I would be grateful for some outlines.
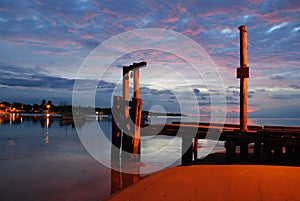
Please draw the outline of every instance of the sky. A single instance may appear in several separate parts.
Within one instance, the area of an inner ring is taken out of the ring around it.
[[[44,99],[51,100],[56,104],[63,102],[71,103],[74,85],[87,58],[91,58],[91,52],[105,42],[124,33],[139,29],[154,28],[173,31],[184,35],[202,47],[217,68],[210,71],[203,70],[205,65],[196,66],[197,75],[189,63],[176,54],[159,50],[139,50],[124,55],[113,62],[110,67],[101,66],[101,61],[98,68],[105,70],[105,75],[101,76],[92,70],[86,80],[97,78],[99,82],[96,87],[95,104],[100,107],[110,107],[112,96],[120,94],[120,83],[122,66],[143,60],[147,61],[147,67],[141,70],[141,96],[144,108],[149,110],[155,108],[162,111],[175,112],[185,111],[187,115],[199,110],[202,115],[209,115],[211,110],[212,96],[220,94],[220,88],[214,88],[222,84],[227,107],[223,108],[223,103],[215,102],[214,110],[224,110],[227,115],[238,116],[239,108],[239,81],[236,77],[236,70],[239,66],[239,25],[246,25],[248,37],[248,63],[250,70],[248,97],[248,108],[249,116],[278,117],[300,117],[299,101],[300,97],[300,50],[299,46],[300,26],[300,1],[296,0],[254,0],[228,1],[222,0],[205,1],[187,0],[183,1],[169,0],[164,1],[134,0],[127,1],[107,0],[96,1],[80,0],[22,1],[0,0],[0,101],[32,103],[39,103]],[[171,46],[172,37],[168,35],[170,42],[162,41],[157,45]],[[209,73],[221,78],[206,77]],[[147,35],[150,42],[155,39],[151,35]],[[183,42],[180,46],[187,46]],[[190,102],[196,100],[196,104]],[[199,82],[195,83],[197,77]]]

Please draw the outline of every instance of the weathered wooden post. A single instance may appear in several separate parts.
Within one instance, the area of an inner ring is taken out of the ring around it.
[[[120,128],[122,120],[122,97],[118,96],[114,96],[113,102],[112,113],[113,113],[112,118],[112,146],[113,144],[111,151],[111,155],[114,156],[119,157],[120,150],[119,150],[121,146],[121,130]]]
[[[134,129],[133,148],[133,152],[135,159],[139,161],[140,159],[140,157],[138,157],[140,153],[140,131],[142,112],[142,99],[140,99],[140,93],[139,74],[139,68],[135,69],[134,68],[133,74],[134,72],[134,98],[135,104],[134,113],[135,111],[134,117],[135,115],[134,124]]]
[[[247,104],[248,94],[248,87],[249,69],[247,59],[247,34],[246,25],[245,27],[244,25],[239,27],[240,33],[240,68],[237,69],[237,77],[240,78],[240,128],[241,132],[247,132],[248,128],[248,124],[247,122],[248,118],[247,109],[248,102]],[[248,144],[246,143],[241,143],[240,146],[241,155],[244,159],[248,157]]]
[[[122,160],[129,160],[130,158],[130,153],[132,153],[132,135],[130,132],[130,128],[129,121],[130,123],[129,112],[129,79],[130,67],[128,66],[124,66],[123,69],[123,120],[122,127],[123,131],[122,142],[122,151],[123,149],[122,156]]]
[[[185,134],[187,135],[182,135],[182,141],[181,162],[182,165],[190,165],[192,163],[193,155],[193,137],[186,133]]]
[[[134,160],[139,160],[138,156],[140,152],[140,130],[142,111],[142,101],[140,98],[139,72],[139,68],[146,66],[147,62],[142,62],[138,63],[133,63],[132,65],[123,67],[123,96],[124,110],[124,114],[123,123],[124,121],[123,129],[123,133],[122,148],[125,152],[133,154]],[[130,104],[129,99],[129,74],[132,70],[134,74],[134,97]],[[132,114],[130,118],[129,106],[131,106],[131,112]],[[124,157],[125,161],[128,157]],[[133,119],[133,121],[130,120]],[[131,122],[131,124],[128,123]]]
[[[240,130],[244,132],[248,130],[247,119],[248,118],[247,111],[248,86],[249,70],[248,64],[247,61],[247,34],[246,25],[245,27],[244,25],[239,27],[240,33],[240,68],[237,69],[237,78],[240,78]]]

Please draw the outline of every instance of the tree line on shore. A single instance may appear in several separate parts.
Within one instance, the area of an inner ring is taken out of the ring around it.
[[[1,102],[0,105],[0,111],[10,113],[39,113],[50,112],[50,111],[54,113],[67,113],[72,111],[72,107],[71,105],[66,103],[67,102],[62,102],[58,105],[54,105],[52,101],[51,100],[45,101],[47,100],[43,99],[40,104],[35,103],[33,104],[26,104],[18,102],[8,103],[10,102]]]
[[[72,114],[72,105],[65,102],[60,102],[60,104],[58,105],[54,105],[52,101],[43,99],[40,104],[35,103],[33,104],[27,104],[16,102],[11,103],[7,102],[0,102],[0,113],[47,113],[68,114]],[[90,107],[76,106],[76,111],[83,114],[95,114],[112,115],[111,108],[105,108],[95,107],[97,108]],[[163,114],[163,113],[144,111],[143,109],[142,113],[146,116],[150,115],[151,116],[180,116],[183,114],[175,113],[171,113]]]

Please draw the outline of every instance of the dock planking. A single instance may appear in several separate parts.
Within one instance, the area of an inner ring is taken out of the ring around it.
[[[197,146],[198,139],[211,139],[210,136],[216,132],[220,132],[220,138],[215,140],[225,141],[226,155],[227,161],[231,163],[235,161],[237,156],[237,147],[240,146],[240,157],[246,159],[249,157],[249,144],[254,143],[254,151],[253,156],[261,162],[272,162],[283,157],[286,157],[300,162],[299,156],[300,140],[300,127],[270,126],[261,126],[249,125],[248,130],[244,132],[240,131],[240,125],[234,124],[215,124],[207,123],[185,122],[172,122],[172,124],[159,125],[142,125],[143,129],[141,134],[142,136],[151,135],[159,135],[176,136],[182,138],[182,148],[189,146],[183,154],[182,163],[184,165],[191,164],[194,155],[194,161],[197,161]]]

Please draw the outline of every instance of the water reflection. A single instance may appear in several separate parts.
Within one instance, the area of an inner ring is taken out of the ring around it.
[[[136,183],[141,179],[140,174],[140,167],[139,163],[128,161],[121,160],[120,158],[113,158],[112,156],[111,166],[112,164],[111,175],[111,186],[110,193],[112,194],[119,191],[121,189]],[[125,172],[130,172],[128,171],[133,172],[135,173],[127,173]]]
[[[0,200],[100,200],[110,195],[110,170],[99,163],[88,154],[77,135],[73,120],[71,119],[64,119],[60,116],[47,115],[19,114],[9,114],[5,115],[0,115],[0,194]],[[88,117],[81,120],[81,125],[85,125],[88,121],[95,121],[95,117]]]
[[[12,140],[8,140],[8,146],[12,147],[13,145],[14,147],[14,140],[10,139]]]
[[[140,171],[141,163],[143,162],[134,162],[130,160],[125,159],[121,159],[121,157],[113,151],[111,155],[111,167],[112,165],[111,174],[111,194],[112,194],[119,191],[123,188],[127,187],[136,183],[141,179],[140,175]],[[111,148],[114,149],[114,147]]]

